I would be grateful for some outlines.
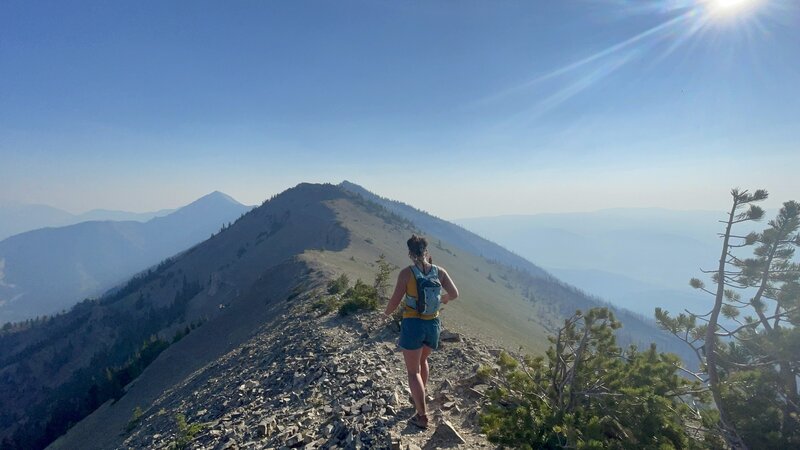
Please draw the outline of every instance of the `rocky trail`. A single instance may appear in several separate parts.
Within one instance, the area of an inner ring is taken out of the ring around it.
[[[406,422],[415,413],[410,398],[402,355],[396,345],[398,333],[391,324],[380,320],[376,312],[342,318],[336,314],[320,315],[309,308],[313,298],[297,302],[271,326],[267,325],[247,343],[194,373],[182,384],[160,396],[152,405],[141,405],[143,412],[140,418],[131,422],[125,434],[124,448],[174,448],[217,449],[306,448],[344,449],[373,448],[413,449],[494,447],[479,433],[478,414],[486,387],[474,375],[478,364],[492,364],[494,351],[477,342],[454,333],[443,332],[442,348],[430,356],[431,377],[428,387],[430,426],[424,431]],[[177,414],[184,414],[186,425],[180,428],[176,419]]]

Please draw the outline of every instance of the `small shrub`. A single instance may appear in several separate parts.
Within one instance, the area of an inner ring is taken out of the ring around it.
[[[339,308],[340,315],[347,315],[362,310],[376,310],[378,306],[378,293],[374,286],[367,285],[359,279],[354,286],[346,291],[344,295],[344,302]]]
[[[322,297],[315,301],[311,306],[311,311],[318,311],[323,314],[327,314],[335,310],[339,309],[342,304],[341,300],[335,297]]]
[[[349,277],[345,274],[343,274],[334,280],[332,280],[328,283],[327,288],[328,293],[332,295],[341,293],[347,290],[349,285]]]
[[[482,364],[476,372],[476,377],[482,382],[486,382],[490,379],[494,372],[490,365]]]
[[[176,440],[171,443],[168,448],[171,450],[183,450],[189,447],[189,444],[195,437],[205,426],[204,424],[198,423],[191,424],[187,423],[184,415],[179,413],[175,417],[176,423],[178,428]]]
[[[385,298],[390,287],[389,278],[392,272],[396,267],[386,261],[385,255],[382,252],[376,262],[378,265],[378,270],[373,285],[375,287],[377,295],[381,298]]]
[[[125,427],[125,433],[129,433],[134,430],[141,420],[143,413],[142,409],[138,406],[133,410],[131,419],[128,422]]]

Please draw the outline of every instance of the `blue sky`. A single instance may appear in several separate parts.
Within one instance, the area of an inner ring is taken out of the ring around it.
[[[178,206],[213,190],[221,190],[246,203],[256,203],[301,181],[354,181],[382,195],[397,198],[446,218],[500,214],[593,210],[602,208],[653,206],[680,209],[726,209],[730,187],[769,189],[774,203],[800,198],[797,168],[800,161],[800,7],[790,0],[754,0],[739,10],[721,11],[715,0],[486,1],[186,2],[35,2],[6,0],[0,4],[0,200],[48,204],[73,211],[101,208],[149,210]]]

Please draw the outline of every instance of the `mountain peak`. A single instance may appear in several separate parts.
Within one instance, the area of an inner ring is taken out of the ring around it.
[[[200,202],[212,202],[210,201],[219,202],[226,202],[239,205],[243,205],[232,197],[218,190],[212,192],[201,197],[193,202],[191,203],[194,204]]]
[[[361,186],[348,180],[343,180],[343,181],[339,183],[338,187],[353,192],[369,192],[368,190]]]

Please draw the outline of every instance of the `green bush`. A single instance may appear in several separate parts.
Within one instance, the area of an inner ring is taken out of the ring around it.
[[[183,450],[188,448],[190,443],[195,437],[205,426],[203,423],[197,423],[191,424],[187,423],[184,415],[179,413],[175,417],[176,423],[178,428],[176,440],[171,443],[168,448],[171,450]]]
[[[339,308],[339,314],[346,315],[362,310],[376,310],[378,307],[378,293],[374,286],[367,285],[359,279],[352,288],[348,289],[343,296],[345,301]]]
[[[311,306],[311,311],[318,311],[323,314],[327,314],[331,312],[339,309],[342,304],[342,301],[335,297],[322,297],[315,301]]]
[[[126,433],[129,433],[135,429],[138,424],[141,420],[143,413],[142,409],[138,406],[132,411],[132,417],[126,425],[125,430]]]
[[[327,286],[327,290],[329,294],[333,295],[341,293],[348,289],[349,283],[349,278],[346,274],[342,274],[337,278],[329,282]]]
[[[379,297],[383,298],[387,297],[388,291],[391,287],[389,279],[392,271],[397,267],[387,262],[384,254],[382,253],[376,262],[378,266],[378,270],[373,284]]]
[[[568,320],[551,340],[552,345],[544,357],[527,357],[520,361],[503,352],[498,359],[497,386],[487,392],[491,401],[481,416],[481,427],[492,443],[514,448],[635,449],[661,449],[694,448],[704,445],[703,441],[690,440],[686,425],[697,420],[697,411],[692,411],[687,404],[706,401],[708,396],[699,393],[698,384],[687,380],[676,373],[679,361],[678,356],[657,352],[654,345],[641,352],[632,347],[624,351],[616,345],[614,331],[621,326],[606,308],[594,308],[584,315],[579,312]],[[487,377],[487,369],[483,367],[478,375]]]
[[[491,366],[485,364],[481,364],[476,372],[476,376],[478,380],[484,383],[489,381],[493,373]]]

